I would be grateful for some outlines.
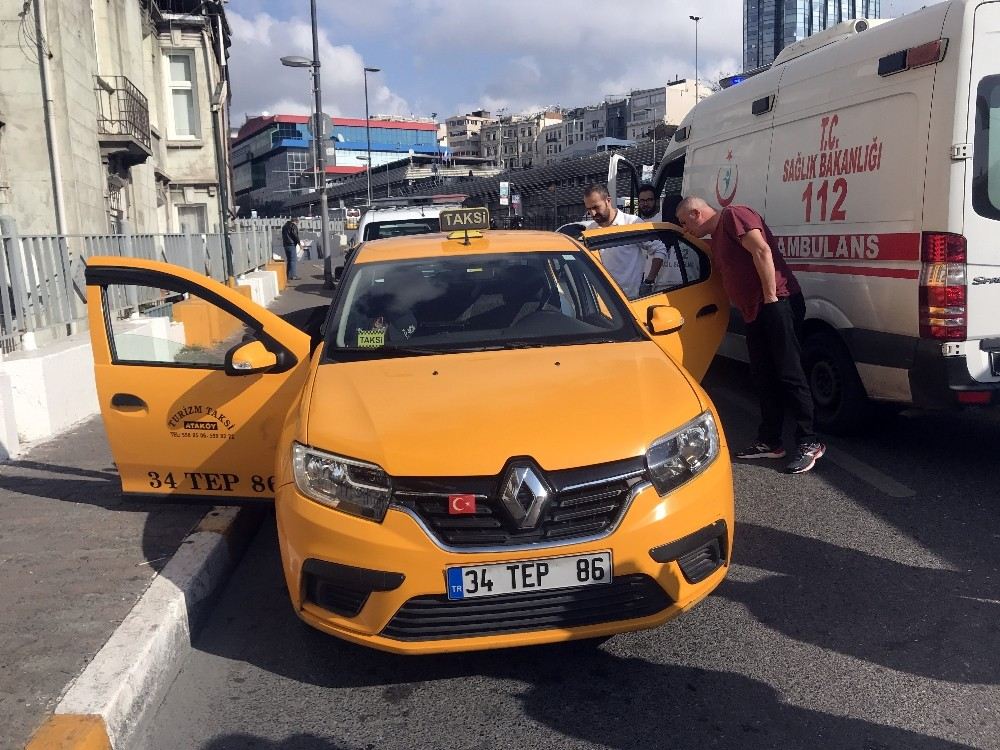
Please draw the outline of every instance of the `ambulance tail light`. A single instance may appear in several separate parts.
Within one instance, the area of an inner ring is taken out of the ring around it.
[[[922,237],[921,256],[922,263],[919,290],[919,326],[921,338],[950,341],[967,339],[967,288],[966,269],[967,247],[965,237],[957,234],[943,233],[924,233]]]

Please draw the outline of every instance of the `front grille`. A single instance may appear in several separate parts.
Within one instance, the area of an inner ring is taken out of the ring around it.
[[[534,528],[520,529],[499,499],[503,472],[495,477],[406,478],[394,480],[393,503],[407,508],[419,517],[440,541],[452,547],[503,547],[571,540],[601,534],[616,525],[624,511],[629,494],[644,469],[644,459],[638,458],[579,469],[549,472],[545,476],[553,491],[549,504]],[[449,515],[448,498],[449,494],[476,494],[477,498],[475,515]]]
[[[432,640],[573,627],[640,618],[658,613],[672,604],[672,600],[652,578],[642,573],[617,577],[611,584],[543,592],[518,593],[450,602],[445,595],[422,596],[408,600],[398,611],[382,632],[383,636],[399,640]]]

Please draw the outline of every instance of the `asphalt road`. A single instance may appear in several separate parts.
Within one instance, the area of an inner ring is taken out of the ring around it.
[[[908,413],[883,417],[868,435],[829,439],[831,450],[811,474],[791,477],[780,472],[781,462],[735,464],[737,522],[734,562],[725,584],[693,611],[656,630],[617,636],[598,646],[575,644],[441,657],[396,657],[348,645],[303,626],[292,613],[281,575],[273,518],[263,526],[165,699],[140,732],[136,746],[152,750],[237,748],[353,750],[392,748],[857,748],[1000,748],[1000,518],[996,473],[1000,412]],[[733,446],[754,438],[754,410],[744,366],[717,362],[706,380]]]

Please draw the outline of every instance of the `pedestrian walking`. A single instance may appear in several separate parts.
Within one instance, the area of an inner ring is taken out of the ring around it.
[[[296,265],[298,248],[300,240],[298,232],[297,219],[293,217],[288,220],[282,227],[281,231],[282,239],[282,243],[286,258],[286,275],[288,280],[296,280],[300,278],[296,275]]]
[[[825,452],[825,445],[817,439],[814,429],[814,405],[801,363],[800,333],[805,314],[805,303],[797,280],[776,247],[775,237],[760,215],[747,206],[734,205],[717,212],[700,197],[690,196],[683,199],[677,209],[678,223],[693,236],[702,237],[710,234],[715,268],[719,271],[729,300],[740,312],[746,324],[746,338],[752,378],[760,401],[761,418],[757,443],[734,454],[741,459],[782,458],[786,455],[782,438],[786,406],[790,409],[796,424],[795,434],[797,449],[786,467],[786,472],[794,474],[808,472]]]
[[[651,293],[653,284],[666,256],[666,249],[660,241],[629,243],[600,250],[601,262],[630,300]],[[605,186],[593,184],[584,191],[584,207],[591,219],[586,228],[618,226],[642,222],[639,217],[619,210],[615,207]],[[650,259],[650,270],[646,273],[647,255]]]

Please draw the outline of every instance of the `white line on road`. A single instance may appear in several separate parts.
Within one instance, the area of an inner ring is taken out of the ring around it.
[[[869,484],[887,496],[900,499],[905,498],[915,497],[917,492],[870,465],[828,444],[824,459],[828,460],[859,479]],[[723,388],[725,397],[742,410],[751,415],[757,415],[757,408],[748,398],[727,388]]]

